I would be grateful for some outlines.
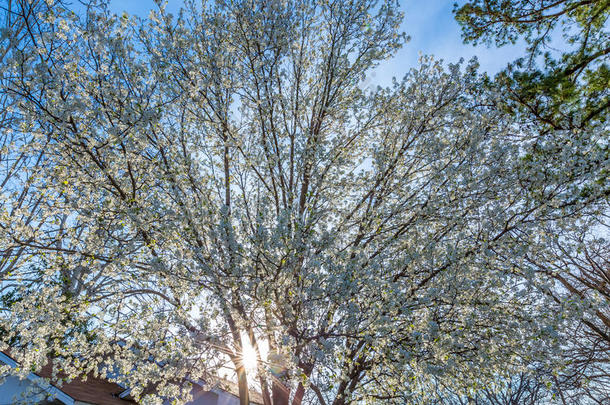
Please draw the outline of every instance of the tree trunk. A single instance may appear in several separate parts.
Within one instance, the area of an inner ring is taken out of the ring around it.
[[[272,391],[273,401],[273,405],[289,405],[289,401],[290,391],[282,382],[274,380],[273,382]]]
[[[247,377],[246,370],[243,365],[236,365],[236,370],[238,382],[240,405],[249,405],[250,401],[249,400],[249,393]]]

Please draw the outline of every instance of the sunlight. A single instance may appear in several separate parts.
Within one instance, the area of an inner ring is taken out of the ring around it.
[[[252,346],[247,338],[242,340],[243,344],[242,351],[242,356],[244,365],[249,376],[253,376],[257,374],[257,355],[256,350]]]

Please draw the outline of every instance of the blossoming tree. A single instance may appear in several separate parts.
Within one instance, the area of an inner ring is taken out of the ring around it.
[[[27,27],[28,41],[13,41],[2,67],[4,92],[17,102],[12,107],[25,141],[13,144],[25,157],[44,155],[46,163],[33,167],[27,182],[40,202],[33,211],[25,204],[23,215],[9,215],[6,208],[15,205],[15,194],[3,195],[3,249],[23,249],[24,260],[2,276],[6,299],[1,320],[3,345],[11,344],[25,371],[38,368],[50,354],[67,379],[99,372],[131,387],[135,398],[147,403],[188,397],[186,378],[212,379],[223,366],[235,371],[242,405],[249,403],[249,388],[261,390],[265,404],[278,404],[424,401],[440,387],[464,394],[549,357],[558,348],[558,331],[566,321],[563,313],[547,311],[553,297],[542,293],[549,278],[520,266],[533,248],[538,253],[554,248],[545,231],[549,225],[568,226],[602,197],[574,197],[573,190],[596,182],[594,163],[586,176],[562,177],[559,171],[570,157],[537,159],[529,131],[496,106],[499,95],[485,89],[473,63],[446,67],[430,58],[390,87],[365,92],[359,84],[380,61],[393,55],[405,39],[397,30],[402,18],[395,1],[348,1],[274,1],[188,2],[176,18],[160,7],[144,20],[110,14],[100,5],[78,11],[48,1]],[[593,157],[601,131],[579,134]],[[244,360],[249,347],[254,354],[253,366]]]

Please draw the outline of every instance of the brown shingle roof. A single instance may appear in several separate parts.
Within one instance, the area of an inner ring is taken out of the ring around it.
[[[133,404],[133,401],[119,398],[119,394],[127,390],[115,383],[96,377],[91,374],[87,376],[86,380],[74,380],[68,383],[64,383],[58,388],[74,399],[79,401],[102,405],[122,405]],[[51,379],[52,367],[49,361],[40,371],[38,375],[45,378]]]
[[[80,380],[74,380],[68,383],[64,383],[60,386],[57,384],[51,384],[75,400],[89,403],[97,405],[124,405],[133,404],[133,401],[126,399],[121,399],[118,395],[125,390],[125,388],[101,378],[96,377],[91,374],[87,376],[86,381]],[[34,374],[46,379],[51,380],[52,374],[52,363],[50,359],[47,363],[40,371]],[[3,351],[4,354],[12,358],[10,351]]]
[[[133,400],[126,398],[119,398],[119,394],[125,391],[126,389],[117,384],[95,376],[89,373],[85,381],[81,380],[73,380],[68,383],[64,383],[60,386],[56,384],[52,384],[75,400],[85,402],[96,405],[121,405],[134,404]],[[237,384],[229,380],[218,377],[207,377],[215,382],[212,385],[239,398],[239,390]],[[52,374],[52,362],[50,358],[46,365],[36,374],[41,377],[51,380]],[[255,404],[264,405],[263,396],[258,392],[250,390],[250,402]],[[4,354],[12,358],[9,351],[3,351]]]

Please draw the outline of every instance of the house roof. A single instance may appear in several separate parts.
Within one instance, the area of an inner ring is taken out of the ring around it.
[[[51,384],[63,393],[68,395],[72,400],[102,405],[126,405],[135,403],[128,395],[124,395],[129,392],[123,387],[117,384],[96,376],[91,373],[84,379],[77,379],[64,383],[60,386],[56,384]],[[212,387],[226,392],[239,398],[239,389],[237,384],[229,380],[222,378],[208,376],[208,380],[214,380]],[[50,380],[52,379],[52,361],[49,361],[34,375],[40,377]],[[250,394],[250,402],[254,404],[260,405],[264,404],[263,398],[261,394],[251,389]],[[16,364],[11,354],[11,350],[1,352]]]
[[[87,376],[86,380],[82,379],[74,380],[64,383],[60,387],[57,383],[52,385],[75,401],[88,402],[86,403],[105,405],[127,405],[135,402],[128,399],[119,398],[119,395],[126,390],[117,384],[95,376],[91,374]],[[36,373],[32,373],[35,376],[51,380],[52,374],[52,367],[51,360]],[[14,362],[14,360],[9,351],[2,351],[2,353]]]
[[[236,383],[226,379],[222,378],[216,377],[214,386],[239,398],[239,389]],[[249,397],[250,403],[260,405],[264,404],[263,396],[258,392],[250,389]]]
[[[91,374],[84,379],[72,380],[71,382],[62,384],[59,388],[75,400],[94,404],[107,405],[121,405],[134,404],[134,401],[128,399],[120,398],[119,395],[127,390],[117,384],[95,376]],[[37,374],[44,378],[52,379],[52,366],[49,361]]]

